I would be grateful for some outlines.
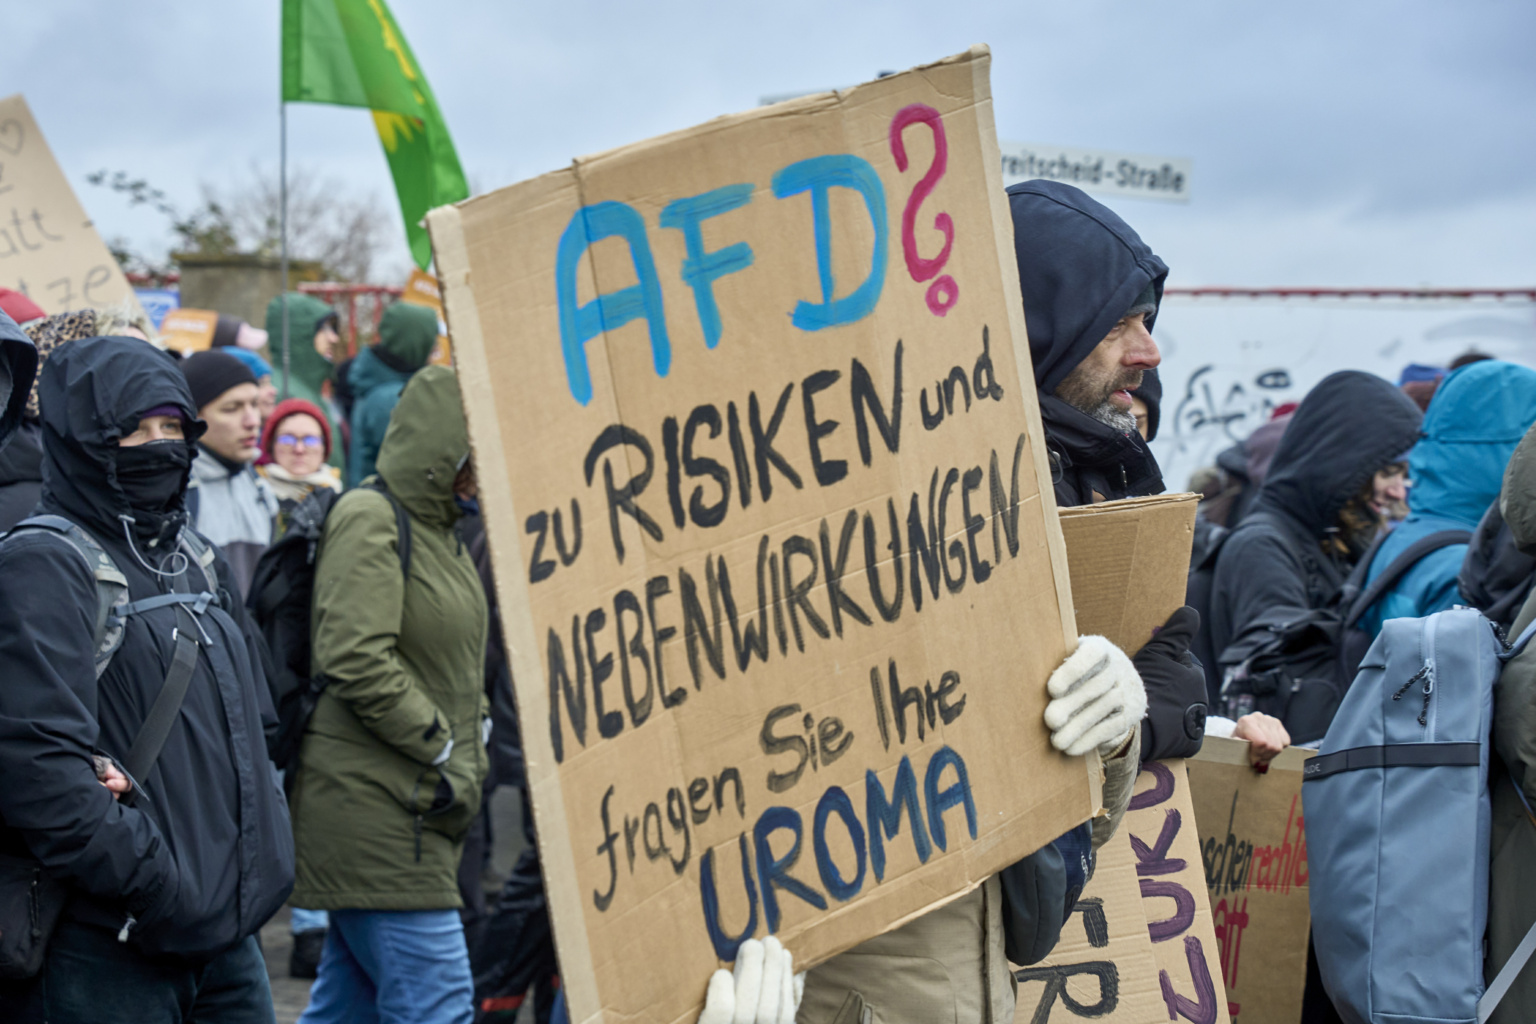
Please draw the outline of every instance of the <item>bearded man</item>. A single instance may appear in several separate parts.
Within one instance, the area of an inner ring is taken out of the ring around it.
[[[1157,462],[1137,428],[1132,394],[1161,361],[1152,333],[1169,268],[1118,215],[1071,185],[1035,179],[1008,188],[1031,354],[1057,504],[1064,507],[1160,493],[1165,489]],[[1146,687],[1149,709],[1141,727],[1141,760],[1193,756],[1203,741],[1207,708],[1203,671],[1189,652],[1201,619],[1192,608],[1180,608],[1132,660]]]

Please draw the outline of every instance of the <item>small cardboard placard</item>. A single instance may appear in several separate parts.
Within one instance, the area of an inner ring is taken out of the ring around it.
[[[1219,963],[1220,948],[1215,933],[1201,854],[1201,842],[1184,759],[1146,763],[1138,777],[1136,791],[1122,825],[1134,857],[1143,907],[1158,969],[1159,988],[1168,1021],[1182,1018],[1194,1024],[1230,1024],[1228,1004]]]
[[[1129,499],[1060,509],[1061,525],[1066,545],[1077,626],[1082,635],[1103,635],[1129,654],[1136,653],[1184,602],[1198,494],[1173,494]]]
[[[95,230],[52,153],[22,94],[0,99],[0,285],[25,293],[50,315],[88,307],[97,308],[125,302],[137,310],[139,303],[121,270]]]
[[[1167,1019],[1159,989],[1158,972],[1138,884],[1135,858],[1123,827],[1098,853],[1095,872],[1063,930],[1057,946],[1042,963],[1014,970],[1019,986],[1015,1020],[1043,1024],[1089,1020],[1105,1024],[1160,1024]]]
[[[1238,1024],[1293,1024],[1300,1019],[1310,923],[1306,837],[1301,795],[1304,762],[1315,750],[1294,747],[1284,750],[1261,775],[1249,766],[1248,742],[1207,736],[1199,755],[1187,762],[1190,788],[1199,833],[1202,861],[1232,1020]]]
[[[532,798],[563,976],[574,1021],[692,1022],[710,975],[746,937],[777,934],[806,968],[962,894],[1094,813],[1099,763],[1053,753],[1044,724],[1045,681],[1077,636],[1035,394],[989,92],[989,54],[983,49],[843,92],[806,97],[577,161],[570,167],[428,215],[468,417],[524,734]]]
[[[425,306],[434,310],[439,317],[439,333],[437,341],[428,359],[428,364],[441,365],[452,365],[452,355],[451,342],[446,330],[440,284],[437,278],[414,267],[400,295],[400,301]]]
[[[179,308],[168,311],[159,328],[160,338],[165,347],[181,352],[184,356],[209,348],[217,326],[218,313],[214,311],[185,308]]]

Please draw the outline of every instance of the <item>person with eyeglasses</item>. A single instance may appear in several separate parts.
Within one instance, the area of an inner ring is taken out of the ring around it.
[[[276,536],[281,535],[294,508],[317,489],[343,490],[340,472],[328,463],[332,448],[332,437],[329,424],[319,407],[305,399],[290,399],[278,404],[267,421],[261,436],[261,453],[256,470],[265,478],[279,502]]]

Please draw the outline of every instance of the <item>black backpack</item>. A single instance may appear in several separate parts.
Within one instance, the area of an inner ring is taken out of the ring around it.
[[[281,769],[295,764],[304,733],[328,681],[323,677],[312,677],[311,617],[317,556],[326,520],[339,499],[335,491],[320,486],[295,506],[283,535],[260,556],[255,571],[246,604],[267,644],[275,671],[270,683],[279,719],[278,733],[267,743],[273,762]],[[398,534],[398,548],[403,576],[409,581],[411,553],[411,528],[408,514],[380,478],[363,485],[386,496],[395,512]]]

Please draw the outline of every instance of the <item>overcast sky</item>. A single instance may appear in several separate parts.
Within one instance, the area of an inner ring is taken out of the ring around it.
[[[599,3],[588,0],[391,0],[393,11],[433,86],[472,184],[481,192],[564,165],[569,159],[753,107],[765,95],[851,84],[988,43],[998,125],[1002,138],[1185,157],[1193,159],[1192,201],[1186,206],[1123,199],[1113,204],[1172,267],[1170,284],[1536,286],[1536,5],[1527,0],[1235,3],[1226,2],[932,2],[735,4],[716,2]],[[190,209],[202,181],[228,187],[258,166],[275,167],[278,153],[279,3],[242,0],[112,3],[95,0],[3,1],[6,53],[0,64],[0,96],[22,91],[103,237],[125,236],[143,248],[163,251],[171,239],[162,217],[128,209],[120,198],[83,180],[99,167],[142,175]],[[380,199],[399,227],[398,206],[370,117],[358,110],[296,104],[289,113],[291,161]],[[391,266],[407,265],[403,234]]]

